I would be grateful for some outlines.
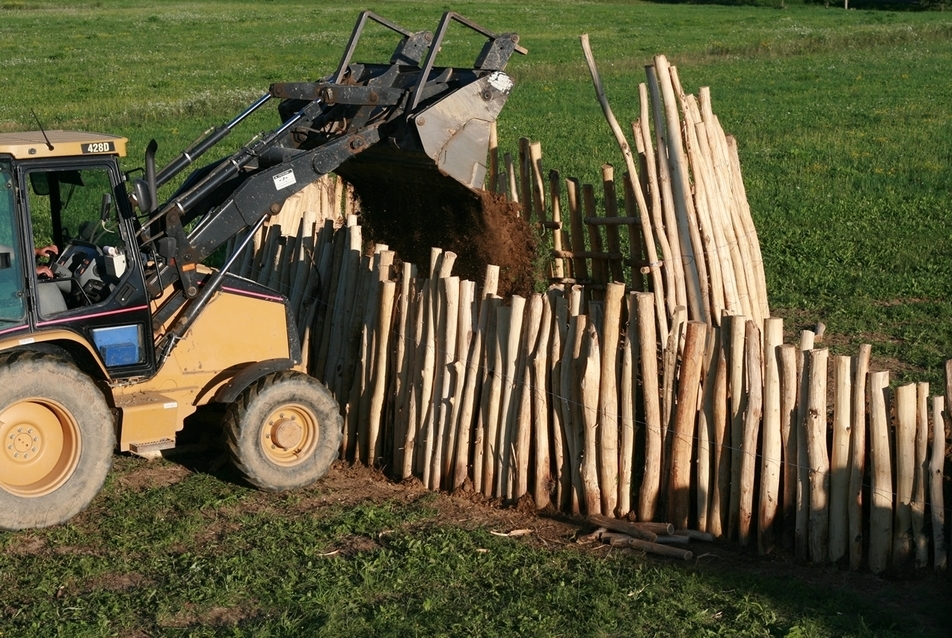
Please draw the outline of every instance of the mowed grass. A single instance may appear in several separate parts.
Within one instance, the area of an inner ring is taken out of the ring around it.
[[[952,354],[952,25],[949,13],[853,11],[788,3],[787,8],[574,1],[376,2],[355,6],[323,0],[137,3],[130,0],[55,2],[0,2],[0,131],[36,129],[31,109],[46,128],[80,128],[126,135],[131,141],[127,169],[140,165],[146,143],[158,139],[160,163],[171,158],[207,128],[228,121],[275,82],[314,79],[334,71],[359,10],[366,7],[411,29],[434,29],[442,11],[450,8],[495,30],[518,32],[530,53],[509,63],[517,86],[499,121],[501,145],[513,151],[520,135],[542,141],[546,166],[597,184],[601,163],[622,161],[598,106],[577,40],[588,32],[609,97],[620,122],[638,116],[637,86],[653,56],[662,52],[677,66],[686,91],[710,85],[719,120],[738,139],[747,191],[763,250],[772,307],[792,331],[822,320],[837,350],[851,355],[858,343],[873,342],[877,364],[897,371],[892,380],[929,380],[940,389],[943,363]],[[231,475],[189,474],[175,483],[131,488],[122,478],[146,471],[141,461],[124,458],[92,510],[67,527],[0,536],[0,632],[15,636],[188,635],[291,636],[349,632],[356,635],[685,635],[858,636],[941,635],[950,624],[944,599],[947,581],[928,581],[908,602],[901,586],[808,567],[797,578],[781,563],[734,569],[731,556],[684,566],[623,553],[597,553],[490,535],[487,527],[462,528],[441,516],[436,502],[369,499],[334,508],[311,502],[335,497],[320,486],[296,496],[264,495],[233,484]],[[231,150],[277,122],[273,111],[252,119],[222,146]],[[385,59],[393,40],[383,29],[371,29],[359,57]],[[445,49],[449,61],[463,63],[469,41],[455,30]]]

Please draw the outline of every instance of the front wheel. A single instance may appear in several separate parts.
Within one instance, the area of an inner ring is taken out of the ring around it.
[[[342,435],[342,421],[337,403],[327,389],[315,379],[297,372],[283,371],[263,377],[246,389],[228,409],[224,421],[224,431],[227,445],[234,464],[250,483],[264,490],[280,492],[310,485],[325,475],[337,457]]]
[[[11,530],[42,527],[63,523],[84,509],[100,491],[110,468],[115,442],[114,419],[102,393],[92,380],[72,364],[55,356],[38,352],[17,352],[0,358],[0,529]]]

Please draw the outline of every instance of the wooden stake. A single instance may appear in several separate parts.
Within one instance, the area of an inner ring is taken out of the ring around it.
[[[731,450],[730,473],[730,494],[728,516],[728,540],[736,539],[739,527],[741,495],[741,469],[743,454],[744,426],[744,414],[747,402],[747,394],[745,386],[745,336],[747,319],[742,316],[733,316],[728,318],[729,334],[728,344],[729,348],[729,391],[731,400],[730,413],[730,446]]]
[[[619,388],[620,422],[620,450],[618,484],[618,502],[617,515],[621,518],[627,517],[632,509],[632,470],[634,459],[636,428],[634,418],[634,412],[636,401],[634,378],[638,363],[637,301],[636,294],[631,292],[628,296],[628,326],[622,345],[622,358],[620,368]]]
[[[854,571],[860,569],[862,563],[864,534],[863,501],[864,478],[866,463],[866,421],[867,381],[871,351],[870,344],[864,344],[859,347],[858,353],[853,359],[853,401],[851,422],[850,465],[848,512],[850,569]]]
[[[621,315],[621,304],[625,294],[625,285],[621,283],[609,283],[606,291],[604,315],[602,332],[597,416],[598,420],[599,482],[602,504],[602,512],[612,516],[616,511],[618,496],[618,475],[619,461],[618,438],[618,394],[616,380],[616,366]]]
[[[809,522],[809,559],[814,563],[827,562],[829,554],[829,491],[830,487],[829,466],[829,457],[827,449],[827,401],[828,349],[815,349],[806,353],[804,376],[808,376],[809,394],[806,428],[808,459],[810,475]]]
[[[396,289],[396,283],[392,281],[384,281],[382,285],[379,306],[377,329],[377,352],[374,358],[374,368],[372,396],[369,418],[368,457],[370,465],[376,465],[382,461],[383,442],[380,436],[384,396],[387,385],[387,379],[388,367],[390,362],[388,357],[390,345],[389,340],[394,298]]]
[[[721,338],[715,352],[716,364],[716,372],[714,380],[714,464],[713,485],[708,530],[717,538],[723,537],[727,529],[726,517],[728,512],[730,492],[730,460],[731,456],[729,435],[730,417],[728,402],[728,377],[725,339]],[[725,323],[718,331],[718,335],[725,335],[729,326]]]
[[[672,436],[671,459],[671,476],[667,496],[669,521],[677,528],[687,528],[690,509],[691,462],[697,417],[698,396],[701,374],[701,366],[706,338],[706,323],[691,320],[687,325],[684,350],[679,378],[677,409]]]
[[[637,312],[640,371],[645,422],[645,461],[644,474],[639,496],[638,517],[641,521],[653,521],[657,510],[662,460],[662,421],[659,398],[657,359],[658,351],[654,317],[654,297],[649,293],[635,293],[637,304]]]
[[[739,541],[743,547],[749,543],[750,530],[753,516],[754,485],[757,463],[757,450],[763,406],[763,366],[762,343],[759,330],[753,321],[747,320],[745,328],[745,367],[747,371],[747,409],[744,417],[740,475],[740,507],[738,527]]]
[[[798,560],[806,561],[809,555],[809,542],[808,535],[810,492],[810,469],[808,457],[807,432],[807,425],[809,398],[809,379],[805,369],[806,352],[813,349],[815,334],[811,331],[805,330],[801,333],[800,354],[798,361],[799,392],[796,428],[797,436],[797,453],[798,465],[797,488],[797,512],[795,522],[795,553]]]
[[[896,467],[896,497],[893,533],[893,567],[897,570],[907,567],[912,557],[913,543],[911,503],[915,470],[916,395],[916,385],[912,383],[897,387],[895,392],[896,406],[895,451]]]
[[[783,547],[788,550],[794,548],[794,534],[797,504],[796,494],[798,467],[796,424],[797,400],[799,389],[796,367],[797,347],[792,344],[784,344],[779,349],[779,355],[781,387],[781,434],[783,445],[782,500],[783,538]]]
[[[577,179],[569,177],[566,181],[566,193],[569,210],[571,233],[571,243],[573,254],[580,255],[585,252],[585,233],[583,220],[581,188]],[[573,275],[577,281],[587,280],[589,276],[586,260],[582,257],[573,257],[572,262]]]
[[[584,315],[580,315],[579,319],[582,324],[579,329],[584,336],[583,345],[578,367],[581,419],[584,440],[580,471],[587,515],[602,513],[600,489],[597,470],[598,448],[597,438],[600,365],[599,340],[594,323]]]
[[[889,383],[889,372],[874,372],[869,375],[870,409],[870,481],[871,507],[869,519],[869,569],[875,574],[883,573],[889,564],[892,540],[892,500],[893,492],[887,404],[886,396]]]
[[[932,448],[929,469],[930,474],[929,489],[929,494],[932,528],[934,567],[936,574],[945,571],[947,564],[948,548],[944,531],[945,517],[943,486],[943,479],[945,460],[944,452],[946,441],[943,413],[945,406],[945,398],[940,396],[932,398]]]
[[[851,356],[834,356],[834,403],[832,448],[830,462],[829,561],[836,563],[847,553],[848,537],[849,467],[852,399]]]
[[[783,320],[778,317],[771,317],[764,322],[764,408],[761,446],[759,510],[758,523],[758,550],[762,556],[774,550],[777,521],[782,463],[781,395],[780,372],[777,352],[783,341]]]
[[[917,390],[917,416],[915,446],[915,462],[912,501],[911,506],[913,537],[915,548],[915,563],[917,569],[922,569],[927,566],[929,554],[927,533],[925,527],[925,483],[929,474],[928,470],[927,453],[929,433],[928,403],[929,393],[929,383],[920,381],[916,386]]]
[[[533,295],[530,307],[532,311],[530,315],[538,313],[540,319],[538,336],[529,360],[529,367],[532,398],[532,430],[535,459],[533,482],[534,487],[533,498],[537,509],[544,509],[550,505],[551,476],[550,447],[550,414],[548,398],[549,381],[548,356],[551,329],[553,320],[550,304],[540,295]],[[537,312],[534,308],[537,304],[541,309]]]
[[[596,514],[592,514],[587,517],[588,521],[595,525],[636,538],[650,542],[655,542],[658,536],[657,532],[646,529],[639,524],[612,518],[608,516]]]
[[[702,365],[702,395],[700,401],[701,407],[698,413],[697,436],[698,443],[696,459],[696,491],[697,529],[707,533],[712,499],[712,487],[716,491],[716,482],[712,484],[713,453],[715,437],[714,428],[715,378],[717,371],[716,357],[720,347],[720,331],[718,327],[710,327],[706,335],[706,343]]]

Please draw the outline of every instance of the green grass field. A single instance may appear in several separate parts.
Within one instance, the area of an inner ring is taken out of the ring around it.
[[[366,7],[411,29],[434,29],[443,10],[452,9],[494,30],[518,32],[530,55],[513,59],[508,70],[518,84],[499,121],[500,144],[513,151],[520,135],[542,141],[546,167],[592,182],[602,163],[622,161],[596,101],[577,37],[588,32],[614,112],[623,123],[638,116],[637,86],[653,56],[662,52],[677,66],[687,92],[710,85],[716,114],[739,143],[746,187],[764,256],[771,307],[791,332],[823,320],[833,350],[851,355],[859,343],[873,343],[874,365],[894,371],[893,381],[926,380],[942,388],[944,361],[952,356],[952,41],[952,13],[850,10],[778,1],[755,7],[612,1],[437,2],[430,0],[348,3],[279,0],[139,3],[131,0],[0,2],[0,132],[36,128],[31,109],[47,129],[75,128],[120,134],[131,139],[127,168],[138,166],[149,139],[159,141],[159,164],[171,158],[207,128],[228,121],[276,82],[314,79],[334,71],[359,10]],[[618,554],[610,556],[491,536],[485,527],[463,528],[427,499],[409,504],[380,497],[336,507],[333,487],[318,487],[295,498],[259,494],[207,473],[207,464],[171,483],[127,485],[155,471],[140,461],[122,459],[103,496],[69,527],[0,536],[0,636],[303,635],[632,635],[855,636],[946,635],[948,581],[927,578],[915,586],[778,563],[733,569],[703,562],[687,567]],[[276,122],[275,114],[253,119],[225,144],[233,149]],[[386,56],[392,38],[372,32],[358,57]],[[467,42],[462,36],[445,44],[449,61],[463,58]],[[325,557],[351,537],[372,539],[367,545]]]

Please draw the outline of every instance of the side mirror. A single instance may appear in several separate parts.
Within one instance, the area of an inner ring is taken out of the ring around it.
[[[112,197],[110,193],[104,193],[102,199],[100,215],[100,219],[102,223],[106,223],[110,219],[111,215],[112,203]]]
[[[147,215],[151,214],[156,208],[158,204],[157,195],[155,160],[155,155],[157,148],[157,143],[153,138],[147,146],[145,154],[145,179],[139,178],[133,181],[134,196],[140,210]]]

